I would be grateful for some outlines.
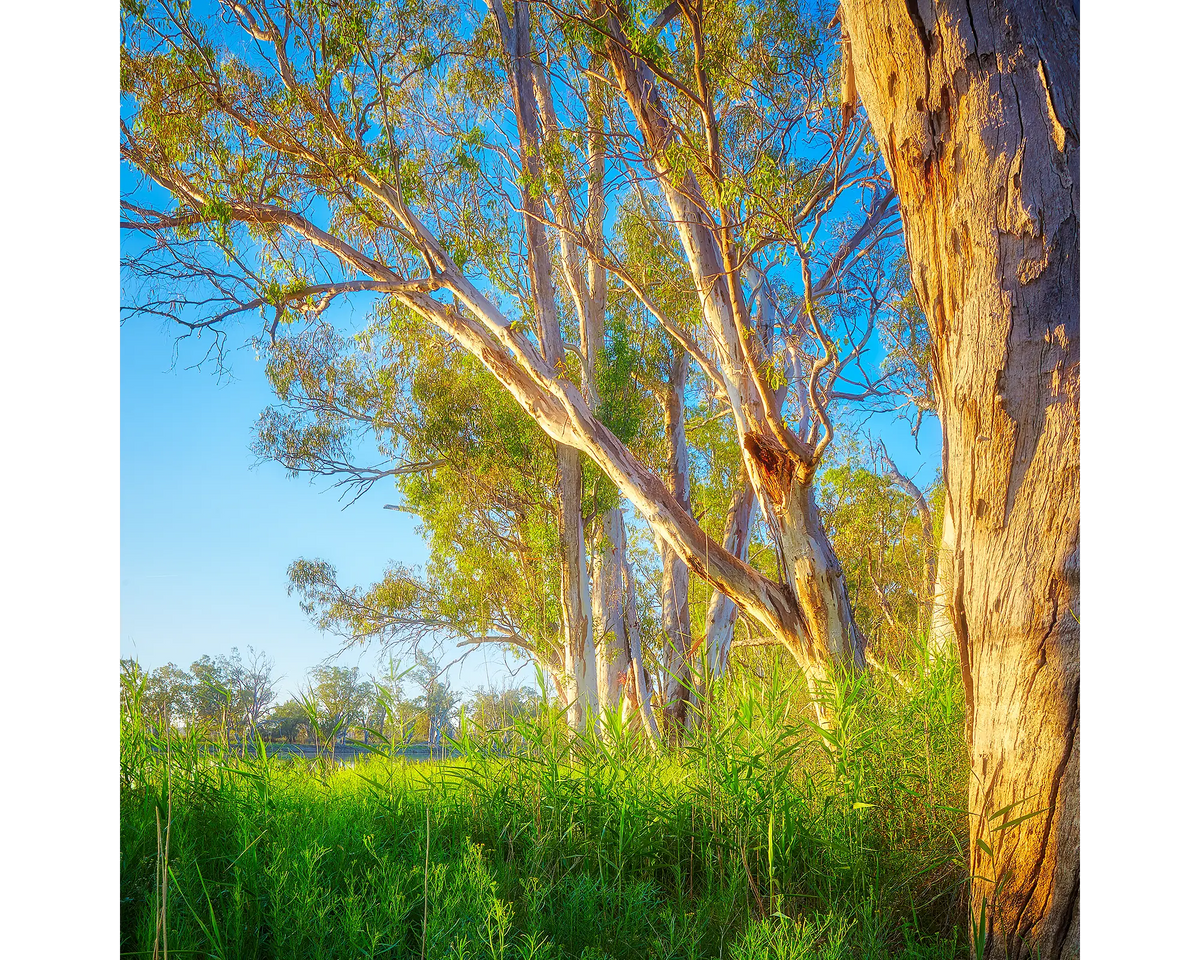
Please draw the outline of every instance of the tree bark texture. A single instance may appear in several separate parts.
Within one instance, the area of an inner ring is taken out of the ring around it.
[[[1079,103],[1079,23],[1072,5],[1013,0],[1008,3],[845,0],[842,21],[852,38],[856,87],[899,194],[914,287],[930,322],[952,539],[943,555],[943,580],[963,664],[971,761],[973,917],[986,919],[988,957],[1075,957],[1079,951]]]
[[[705,660],[702,673],[698,672],[694,679],[696,708],[690,712],[687,719],[689,730],[704,721],[704,711],[711,685],[720,679],[727,670],[739,609],[735,600],[719,590],[713,590],[706,612],[704,639]],[[723,536],[723,547],[742,561],[747,561],[752,527],[757,514],[758,504],[753,488],[748,481],[743,480],[728,508]]]

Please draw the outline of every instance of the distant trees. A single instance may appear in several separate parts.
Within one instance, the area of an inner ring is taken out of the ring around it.
[[[477,730],[494,731],[512,727],[516,721],[533,716],[538,711],[540,698],[537,692],[531,688],[506,686],[498,689],[477,688],[465,703],[465,715]]]
[[[409,676],[419,692],[415,701],[422,708],[425,724],[425,740],[432,745],[440,745],[447,734],[453,734],[452,716],[461,700],[461,695],[455,693],[447,682],[442,679],[442,667],[436,659],[424,651],[418,650],[415,655],[415,664]]]
[[[311,739],[311,733],[307,728],[309,724],[308,712],[303,702],[296,698],[290,698],[273,709],[264,725],[264,735],[274,739],[281,739],[290,745],[301,739]]]
[[[273,660],[251,646],[245,662],[236,647],[229,654],[215,657],[206,654],[192,663],[186,671],[171,663],[154,668],[146,675],[142,709],[155,724],[201,726],[213,737],[249,739],[257,732],[276,696]],[[130,660],[131,669],[142,670]]]
[[[256,651],[251,645],[248,658],[243,665],[239,660],[235,668],[233,679],[239,695],[249,734],[253,736],[258,730],[276,696],[276,679],[274,675],[274,661],[261,651]]]
[[[235,647],[231,656],[202,656],[185,672],[171,663],[147,671],[134,659],[121,660],[122,698],[134,687],[141,689],[141,710],[152,725],[197,730],[215,741],[246,741],[257,733],[267,739],[296,743],[309,740],[321,745],[368,737],[372,731],[398,744],[415,739],[436,744],[455,732],[454,716],[463,697],[451,688],[441,664],[431,655],[418,650],[415,663],[405,670],[393,659],[379,676],[364,675],[359,668],[322,664],[311,669],[300,692],[273,706],[278,683],[273,674],[273,660],[252,650],[248,662],[243,663]],[[481,717],[510,716],[515,703],[532,710],[532,692],[523,688],[518,692],[500,691],[495,708],[488,706],[490,693],[479,691],[476,695]]]
[[[148,674],[144,701],[146,714],[158,722],[170,723],[190,717],[194,700],[192,691],[193,675],[180,669],[173,664],[169,663],[154,669]]]
[[[319,733],[325,743],[335,739],[344,742],[351,724],[362,725],[374,691],[374,686],[371,682],[359,679],[359,668],[322,665],[310,670],[308,683],[304,695],[304,701],[315,721],[314,735]]]

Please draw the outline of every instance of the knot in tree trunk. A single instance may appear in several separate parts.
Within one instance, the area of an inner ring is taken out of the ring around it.
[[[790,492],[795,478],[797,463],[795,456],[772,437],[763,434],[747,433],[743,441],[744,448],[752,460],[758,465],[763,487],[773,505],[778,506],[782,504]]]

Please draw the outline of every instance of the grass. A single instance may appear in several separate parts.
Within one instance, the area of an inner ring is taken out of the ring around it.
[[[891,957],[924,960],[967,956],[964,849],[966,829],[961,687],[952,663],[925,674],[916,655],[895,677],[877,674],[843,680],[827,693],[840,722],[832,735],[812,725],[804,691],[776,661],[765,677],[724,682],[715,696],[709,723],[676,751],[655,756],[619,729],[607,737],[572,737],[550,711],[510,732],[506,757],[487,736],[464,740],[454,761],[414,763],[380,757],[342,767],[274,758],[263,748],[243,756],[214,754],[195,735],[171,734],[169,745],[144,721],[136,688],[123,696],[121,772],[121,922],[123,955],[235,958],[681,958],[824,960]]]

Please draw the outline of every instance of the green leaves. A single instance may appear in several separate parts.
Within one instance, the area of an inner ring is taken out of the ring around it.
[[[825,470],[821,476],[819,499],[823,519],[843,568],[856,619],[874,645],[892,649],[906,643],[923,629],[923,604],[929,601],[928,552],[931,548],[912,500],[887,477],[867,468],[864,451],[851,443],[842,462]],[[939,542],[941,497],[939,486],[928,497],[934,515],[933,544]]]

